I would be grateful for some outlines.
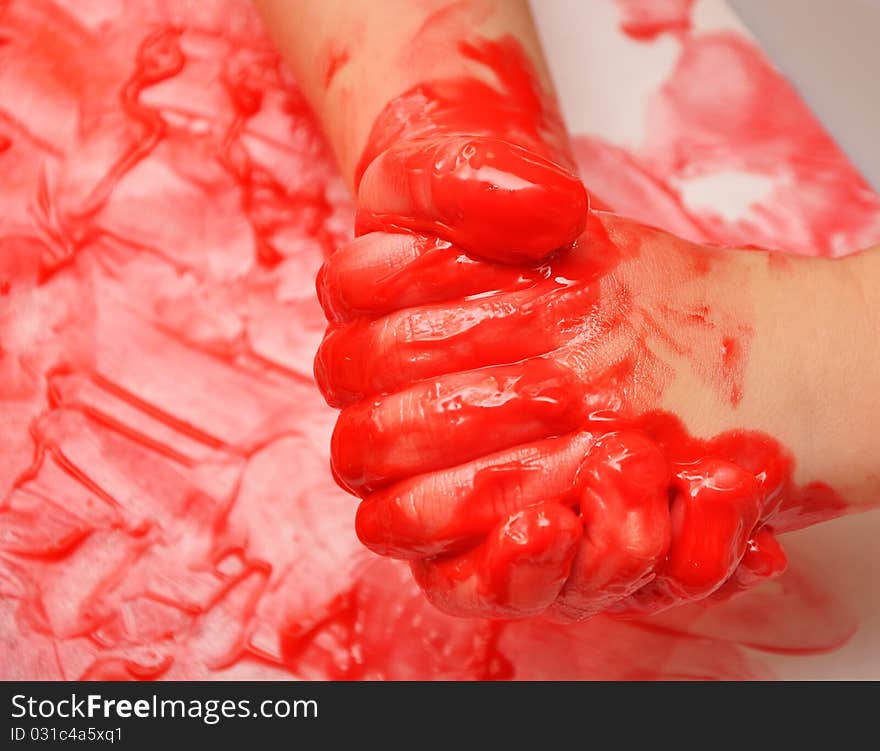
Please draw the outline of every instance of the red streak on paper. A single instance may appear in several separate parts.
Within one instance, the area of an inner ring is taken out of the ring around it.
[[[447,617],[425,601],[403,563],[368,556],[353,533],[354,507],[325,471],[332,418],[311,379],[311,362],[325,324],[312,289],[317,268],[348,237],[354,214],[320,133],[247,3],[235,1],[181,6],[142,2],[109,5],[13,0],[0,13],[0,358],[0,494],[0,675],[5,679],[112,678],[510,678],[767,677],[768,671],[739,644],[782,650],[831,648],[851,634],[852,624],[834,601],[790,575],[714,608],[666,613],[673,623],[599,617],[570,627],[533,620],[500,623]],[[821,160],[806,152],[810,139],[738,137],[738,129],[715,116],[709,99],[682,106],[672,92],[686,80],[676,74],[657,101],[669,120],[644,152],[625,154],[593,139],[577,145],[589,184],[623,211],[678,231],[805,250],[811,242],[829,253],[859,245],[878,226],[878,203],[830,141],[820,139]],[[761,207],[757,219],[728,222],[706,211],[686,210],[667,180],[679,170],[706,173],[734,159],[766,174],[786,177]],[[721,45],[764,102],[787,88],[746,41],[686,38],[693,53]],[[767,118],[788,118],[796,134],[814,122],[793,95],[776,102]],[[718,71],[689,85],[712,88]],[[826,214],[813,196],[836,198]],[[689,120],[694,110],[707,112],[699,127]],[[604,170],[607,159],[627,169]],[[793,613],[792,619],[755,615]]]
[[[581,174],[589,188],[620,213],[694,241],[736,247],[763,247],[810,255],[836,256],[872,246],[880,235],[880,199],[844,155],[790,85],[751,42],[732,31],[680,36],[681,51],[670,76],[649,101],[647,135],[638,147],[625,147],[591,136],[575,138],[574,148]],[[767,186],[738,216],[724,216],[706,207],[689,205],[681,185],[697,179],[724,178],[731,173],[766,182]]]

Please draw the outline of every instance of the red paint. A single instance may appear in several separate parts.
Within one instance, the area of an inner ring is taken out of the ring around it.
[[[777,651],[816,651],[840,645],[854,628],[838,601],[789,573],[721,605],[676,608],[653,618],[621,621],[604,615],[566,627],[536,619],[499,622],[448,617],[426,602],[402,562],[366,556],[354,533],[352,501],[335,487],[326,470],[331,415],[310,379],[310,362],[325,323],[313,296],[313,278],[325,255],[349,238],[353,209],[300,92],[279,74],[280,63],[248,4],[235,1],[162,9],[155,3],[81,4],[12,0],[0,23],[0,155],[0,343],[0,407],[5,425],[0,437],[0,676],[6,679],[112,678],[223,679],[355,678],[486,679],[760,678],[770,673],[741,643]],[[770,218],[760,243],[832,246],[831,230],[849,241],[870,232],[870,194],[850,191],[832,221],[814,226],[807,199],[817,185],[854,186],[853,171],[836,151],[762,206]],[[376,296],[350,286],[342,302],[345,315],[369,315],[447,294],[472,295],[492,278],[506,289],[530,287],[535,281],[514,267],[490,272],[440,242],[414,285],[393,273]],[[632,170],[587,163],[591,190],[621,184],[635,173],[653,188],[615,194],[613,203],[651,213],[652,222],[678,231],[675,192],[641,152],[628,156]],[[552,490],[539,471],[544,457],[527,454],[475,473],[475,483],[510,489],[524,477]],[[744,142],[720,124],[712,153],[766,153],[767,171],[785,163],[785,140]],[[696,168],[710,169],[681,126],[674,124],[664,143]],[[446,264],[462,269],[456,286],[441,290],[431,279]],[[761,575],[780,566],[775,554],[754,566]],[[169,72],[160,82],[147,86],[143,70]],[[588,441],[570,443],[584,456]]]
[[[336,76],[350,61],[350,54],[347,48],[343,48],[332,47],[328,52],[323,81],[325,89],[329,89]]]
[[[614,0],[621,12],[620,28],[628,36],[639,41],[652,41],[663,33],[674,32],[687,32],[691,28],[690,16],[694,0],[667,0],[660,2],[653,0]]]
[[[358,189],[357,234],[379,229],[405,229],[437,235],[480,257],[504,261],[535,260],[569,244],[582,233],[588,198],[580,180],[574,175],[567,136],[554,99],[541,88],[520,45],[510,37],[495,41],[461,42],[460,53],[496,76],[497,86],[472,77],[428,81],[392,100],[376,120],[354,176]]]

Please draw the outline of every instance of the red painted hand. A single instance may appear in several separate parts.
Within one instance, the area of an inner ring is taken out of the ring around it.
[[[454,614],[512,618],[546,612],[558,618],[579,619],[607,610],[622,613],[655,612],[680,602],[730,594],[782,571],[786,560],[773,535],[774,515],[798,502],[790,481],[792,463],[778,443],[759,433],[726,433],[706,442],[690,436],[675,417],[660,410],[664,394],[688,365],[717,400],[735,404],[740,398],[750,327],[744,303],[709,304],[711,278],[736,279],[738,252],[702,248],[615,217],[591,215],[589,250],[577,245],[542,264],[519,268],[475,261],[445,241],[414,235],[376,233],[359,238],[329,259],[318,280],[319,295],[332,324],[316,359],[316,377],[329,403],[343,408],[332,440],[333,469],[341,485],[364,498],[356,518],[359,537],[376,553],[410,559],[416,579],[438,606]]]

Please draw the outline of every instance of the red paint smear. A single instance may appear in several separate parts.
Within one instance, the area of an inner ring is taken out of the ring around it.
[[[674,32],[685,32],[691,29],[690,18],[693,0],[664,0],[660,2],[653,0],[614,0],[622,15],[620,27],[625,34],[639,41],[652,41],[663,33]]]
[[[329,89],[335,77],[343,67],[347,65],[350,60],[350,54],[348,49],[332,47],[328,53],[325,65],[324,82],[324,88]]]
[[[107,678],[215,679],[313,677],[529,678],[766,677],[766,671],[735,644],[831,647],[850,633],[846,616],[830,602],[821,609],[836,616],[823,622],[808,606],[798,624],[812,629],[779,635],[765,623],[743,620],[736,631],[688,638],[602,617],[569,628],[533,620],[501,625],[446,617],[424,601],[402,564],[364,557],[352,531],[353,506],[327,476],[325,448],[332,416],[310,381],[310,361],[324,325],[311,288],[320,260],[347,236],[352,216],[342,184],[299,92],[279,74],[278,61],[247,3],[229,2],[160,10],[155,3],[128,3],[109,9],[39,2],[11,2],[0,19],[0,138],[10,143],[1,154],[0,276],[8,292],[0,300],[3,434],[0,438],[0,485],[3,495],[0,547],[0,674],[4,679]],[[767,201],[769,246],[807,234],[831,249],[830,229],[844,233],[845,244],[869,231],[872,197],[855,190],[836,222],[814,226],[804,201],[788,200],[812,184],[804,173],[799,184]],[[649,175],[664,198],[635,203],[662,220],[675,196],[656,161],[635,156],[635,175]],[[750,614],[786,612],[792,603],[812,602],[810,592],[794,585],[783,611],[764,588],[733,601]],[[860,185],[838,153],[812,169],[834,185]],[[772,144],[763,146],[765,170],[774,173]],[[723,152],[728,134],[722,132],[713,144]],[[167,29],[166,36],[149,36],[143,29]],[[167,77],[150,84],[150,76],[171,69]],[[683,131],[663,143],[686,142]]]

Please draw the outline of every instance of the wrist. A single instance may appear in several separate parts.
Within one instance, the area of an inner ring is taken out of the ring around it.
[[[880,357],[878,353],[878,310],[875,290],[870,290],[871,273],[878,273],[876,254],[869,260],[859,256],[842,259],[800,258],[769,254],[763,271],[758,271],[754,290],[756,327],[752,361],[749,368],[751,420],[760,428],[780,440],[794,454],[796,483],[822,482],[830,486],[851,505],[873,503],[880,492],[876,433],[880,420]]]
[[[698,336],[703,344],[686,348],[703,354],[663,358],[675,374],[659,406],[679,416],[693,434],[707,438],[729,430],[758,430],[778,440],[795,458],[794,481],[800,485],[816,482],[828,484],[851,505],[871,503],[880,496],[880,474],[875,431],[880,423],[880,331],[880,296],[870,282],[880,277],[880,252],[874,251],[842,260],[807,258],[756,250],[699,250],[708,260],[708,273],[682,286],[668,292],[674,298],[683,294],[704,301],[709,320],[700,335],[680,326],[673,337],[681,343]]]

